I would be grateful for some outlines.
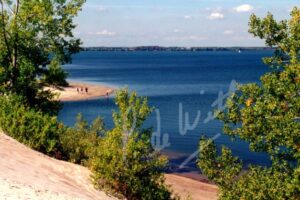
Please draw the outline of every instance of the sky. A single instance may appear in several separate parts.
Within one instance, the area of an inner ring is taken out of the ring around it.
[[[84,47],[97,46],[106,46],[110,47],[123,46],[127,47],[148,45],[193,47],[196,46],[202,47],[221,46],[264,46],[264,41],[253,37],[248,32],[248,23],[250,15],[253,13],[261,17],[265,16],[268,11],[274,14],[275,18],[279,20],[289,18],[289,13],[294,6],[300,7],[300,0],[194,0],[88,0],[79,15],[75,20],[77,27],[74,32],[76,36],[82,39]]]

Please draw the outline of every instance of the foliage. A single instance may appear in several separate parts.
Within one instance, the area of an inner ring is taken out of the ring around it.
[[[198,163],[199,168],[201,168],[202,172],[210,179],[214,181],[217,184],[222,186],[227,189],[231,186],[237,177],[237,176],[241,171],[242,167],[242,163],[237,158],[232,156],[231,152],[228,148],[224,147],[222,148],[220,157],[218,155],[216,146],[212,140],[203,137],[200,141],[200,147],[201,162]]]
[[[136,92],[130,93],[125,89],[117,92],[116,99],[116,103],[119,107],[119,111],[113,114],[115,127],[106,133],[99,143],[96,153],[92,161],[92,165],[93,179],[97,187],[117,196],[129,199],[171,199],[171,194],[164,182],[164,177],[162,172],[166,165],[167,161],[166,157],[162,156],[154,150],[151,144],[151,129],[143,129],[142,127],[144,122],[152,110],[147,104],[147,98],[137,97]]]
[[[68,84],[66,80],[68,74],[60,67],[59,62],[55,61],[53,61],[49,64],[49,68],[48,71],[46,71],[42,78],[42,82],[55,87],[68,86]]]
[[[90,126],[83,118],[80,113],[77,117],[77,121],[75,127],[68,128],[60,137],[61,144],[63,148],[64,153],[63,153],[68,161],[79,164],[87,165],[89,160],[94,154],[100,139],[100,137],[104,135],[104,124],[102,118],[96,118]]]
[[[300,125],[299,121],[300,113],[300,79],[299,46],[300,38],[298,30],[300,26],[300,9],[294,8],[292,12],[292,19],[289,21],[284,21],[277,23],[270,13],[265,19],[260,19],[253,15],[250,20],[250,30],[254,35],[265,39],[268,45],[274,45],[278,47],[275,56],[266,60],[271,66],[279,66],[279,68],[275,69],[261,77],[261,83],[252,83],[244,85],[238,85],[238,89],[227,101],[225,111],[218,111],[217,117],[224,122],[224,133],[232,137],[241,139],[249,143],[250,150],[257,152],[264,152],[268,154],[272,162],[272,166],[250,166],[248,171],[241,172],[241,163],[226,148],[222,150],[222,154],[218,156],[216,148],[212,141],[206,140],[200,142],[200,157],[198,164],[202,171],[213,181],[220,186],[220,199],[300,199],[300,186],[299,182],[300,158]],[[279,57],[278,51],[289,63],[284,63],[283,57]]]
[[[234,200],[245,199],[258,200],[265,199],[267,200],[272,199],[299,199],[299,194],[295,193],[293,187],[295,187],[292,178],[293,175],[288,173],[291,170],[269,168],[255,167],[250,167],[247,173],[240,177],[240,179],[234,184],[233,184],[231,189],[224,192],[222,199],[227,199]]]
[[[74,37],[72,31],[75,27],[73,19],[81,9],[85,0],[42,0],[38,1],[34,0],[0,0],[0,84],[2,93],[22,95],[28,104],[32,107],[41,107],[41,111],[50,111],[45,109],[45,105],[54,103],[51,93],[42,91],[44,85],[64,86],[66,83],[65,79],[67,75],[62,71],[60,64],[71,62],[71,55],[79,51],[80,40]],[[56,105],[56,109],[60,108]],[[51,111],[55,114],[57,112]]]
[[[58,123],[56,118],[42,113],[42,112],[34,110],[23,104],[19,97],[15,96],[0,96],[0,128],[4,131],[10,136],[14,138],[20,142],[38,151],[49,155],[54,156],[61,150],[61,146],[59,142],[59,137],[64,131],[64,127],[62,124]]]
[[[67,127],[58,122],[57,118],[31,108],[23,102],[22,97],[16,96],[0,96],[0,127],[5,133],[22,143],[38,151],[57,158],[84,165],[88,164],[89,159],[94,155],[100,139],[104,134],[104,126],[102,118],[96,118],[90,126],[83,118],[82,115],[78,115],[76,125],[73,127]]]
[[[249,32],[255,36],[265,40],[266,44],[271,47],[276,47],[275,55],[269,58],[264,59],[265,63],[271,66],[275,67],[279,67],[285,64],[289,63],[294,64],[298,63],[300,56],[300,12],[299,8],[295,7],[291,12],[291,20],[283,20],[279,22],[276,21],[271,13],[268,13],[267,17],[261,19],[255,15],[251,15],[249,25],[250,27]]]

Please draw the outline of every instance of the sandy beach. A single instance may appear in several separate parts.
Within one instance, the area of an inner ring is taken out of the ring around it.
[[[92,99],[105,96],[110,95],[115,91],[115,89],[110,87],[94,84],[80,83],[74,82],[70,82],[68,87],[65,87],[61,89],[46,87],[45,86],[45,90],[50,90],[53,92],[58,94],[58,99],[61,101],[78,101]]]

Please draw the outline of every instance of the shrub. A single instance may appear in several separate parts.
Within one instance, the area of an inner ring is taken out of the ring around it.
[[[138,97],[135,92],[129,94],[126,89],[117,92],[116,99],[116,103],[119,107],[119,111],[113,114],[115,126],[112,130],[108,131],[100,141],[96,152],[91,162],[91,166],[93,174],[93,179],[96,187],[116,196],[129,199],[171,199],[171,194],[164,182],[163,171],[166,165],[167,161],[166,157],[162,156],[154,150],[151,144],[151,129],[143,129],[142,125],[152,110],[147,104],[147,99]]]
[[[22,97],[16,96],[0,96],[0,127],[5,133],[31,148],[47,155],[79,164],[87,164],[90,157],[94,154],[99,142],[100,136],[104,134],[104,126],[102,118],[98,118],[90,125],[85,121],[81,115],[78,115],[75,127],[67,127],[57,121],[57,118],[31,108],[25,104]]]
[[[59,142],[59,137],[64,131],[64,126],[58,122],[56,118],[35,110],[23,104],[23,102],[20,97],[14,96],[0,96],[0,127],[10,136],[14,138],[20,142],[38,151],[52,156],[62,149]]]
[[[67,160],[71,162],[79,164],[86,165],[89,159],[95,152],[97,146],[99,142],[100,138],[99,136],[104,136],[104,124],[102,119],[98,117],[90,126],[84,119],[80,113],[77,117],[77,121],[75,127],[68,128],[60,137],[61,144],[63,148],[64,154]]]
[[[44,84],[53,86],[57,87],[68,86],[68,82],[66,80],[68,74],[61,68],[60,63],[56,60],[51,60],[53,61],[49,64],[49,68],[48,71],[46,71],[42,79],[42,81]]]

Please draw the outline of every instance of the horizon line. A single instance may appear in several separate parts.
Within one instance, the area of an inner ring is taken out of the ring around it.
[[[169,46],[151,45],[138,45],[136,46],[83,46],[80,48],[129,48],[146,47],[153,47],[170,48],[273,48],[275,47],[263,46],[193,46],[189,47],[185,46]]]

